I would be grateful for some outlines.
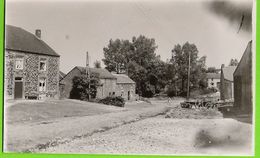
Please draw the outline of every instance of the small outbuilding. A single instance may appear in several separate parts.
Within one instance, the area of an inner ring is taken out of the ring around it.
[[[247,113],[252,114],[252,106],[253,108],[252,101],[252,42],[251,40],[248,44],[246,49],[234,73],[234,108],[238,109],[240,113]]]
[[[113,74],[113,76],[115,76],[117,80],[116,81],[116,94],[114,95],[119,96],[120,96],[124,98],[126,100],[130,101],[130,100],[132,101],[136,99],[135,93],[136,85],[134,81],[128,76],[125,74]]]

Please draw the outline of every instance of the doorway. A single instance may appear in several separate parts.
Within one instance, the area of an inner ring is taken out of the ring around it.
[[[130,100],[130,91],[128,91],[128,100]]]
[[[14,93],[14,99],[22,99],[23,97],[23,82],[22,77],[15,77]]]

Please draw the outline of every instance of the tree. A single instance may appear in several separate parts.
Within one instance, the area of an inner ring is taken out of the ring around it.
[[[207,72],[208,73],[217,73],[219,71],[214,67],[208,67]]]
[[[73,84],[72,89],[70,93],[70,97],[71,99],[88,100],[90,97],[88,96],[90,95],[92,99],[96,97],[97,89],[99,82],[99,78],[97,74],[93,73],[92,72],[90,78],[86,78],[88,77],[84,74],[80,76],[75,76],[73,79]]]
[[[175,79],[181,81],[181,85],[178,85],[182,92],[185,92],[187,89],[187,84],[188,72],[189,54],[190,56],[190,87],[193,88],[201,88],[201,84],[199,83],[204,82],[204,81],[206,77],[206,66],[205,64],[206,60],[206,56],[199,58],[198,54],[198,50],[195,44],[191,44],[188,42],[181,46],[180,44],[175,45],[175,46],[172,51],[172,57],[170,61],[174,66],[175,68]]]
[[[118,39],[114,40],[110,39],[108,46],[103,49],[104,53],[104,57],[103,61],[106,67],[105,68],[110,71],[114,71],[118,73],[127,72],[130,78],[136,82],[136,89],[137,93],[143,96],[147,97],[151,97],[155,93],[156,89],[161,82],[159,81],[160,71],[156,71],[157,68],[161,68],[160,65],[161,64],[160,57],[155,54],[155,50],[158,48],[153,38],[148,38],[142,35],[137,37],[133,37],[131,41],[127,40],[122,40]]]
[[[237,66],[239,62],[238,61],[237,59],[233,59],[233,57],[230,61],[229,66]]]
[[[95,61],[94,63],[94,67],[97,68],[101,68],[101,62],[99,61]]]

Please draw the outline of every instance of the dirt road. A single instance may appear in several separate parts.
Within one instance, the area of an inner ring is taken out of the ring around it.
[[[174,154],[181,155],[193,154],[206,155],[210,154],[217,155],[248,155],[252,154],[251,149],[251,131],[252,125],[243,123],[230,119],[171,119],[173,118],[166,119],[163,117],[157,117],[153,118],[150,118],[122,126],[100,133],[96,133],[91,136],[75,140],[72,142],[48,148],[37,152],[58,153],[91,153],[136,154],[151,154],[170,155]]]
[[[44,120],[45,117],[41,117],[35,121],[26,119],[23,119],[26,121],[16,121],[20,119],[14,119],[15,121],[8,121],[12,123],[7,123],[5,127],[4,151],[11,152],[33,152],[37,150],[43,149],[60,144],[70,142],[73,140],[92,135],[94,133],[105,131],[109,129],[117,127],[124,124],[140,120],[149,117],[155,116],[159,114],[164,113],[173,107],[179,104],[180,100],[176,100],[170,105],[165,101],[155,101],[151,104],[147,103],[136,103],[136,102],[127,104],[125,108],[121,108],[122,110],[105,105],[101,105],[102,109],[96,107],[100,105],[89,106],[88,103],[81,102],[80,104],[85,104],[89,109],[90,113],[85,109],[86,113],[82,113],[77,118],[75,112],[69,118],[63,114],[55,113],[53,115],[50,109],[53,106],[48,106],[48,111],[51,115]],[[45,106],[42,102],[38,109],[33,109],[39,114],[43,106],[44,108]],[[66,114],[68,110],[59,110],[60,112],[64,111]],[[17,106],[27,107],[23,104]],[[43,116],[48,116],[50,115],[45,115],[45,109]],[[61,103],[58,100],[56,104]],[[9,107],[15,108],[15,105]],[[69,100],[66,104],[71,103]],[[11,116],[12,112],[7,115]],[[30,114],[26,113],[25,117]],[[18,109],[23,110],[23,107]],[[22,111],[20,114],[26,112]],[[107,110],[103,112],[105,108]],[[62,108],[62,105],[59,106]]]

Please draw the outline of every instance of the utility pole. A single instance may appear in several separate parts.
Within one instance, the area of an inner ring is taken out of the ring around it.
[[[88,100],[90,100],[90,74],[89,61],[89,55],[87,50],[86,55],[86,72],[87,78],[89,82],[88,87],[88,92],[89,92],[88,96]]]
[[[189,90],[190,92],[190,59],[191,53],[189,50],[189,54],[188,65],[188,77],[187,90],[187,100],[189,100],[190,94]]]

